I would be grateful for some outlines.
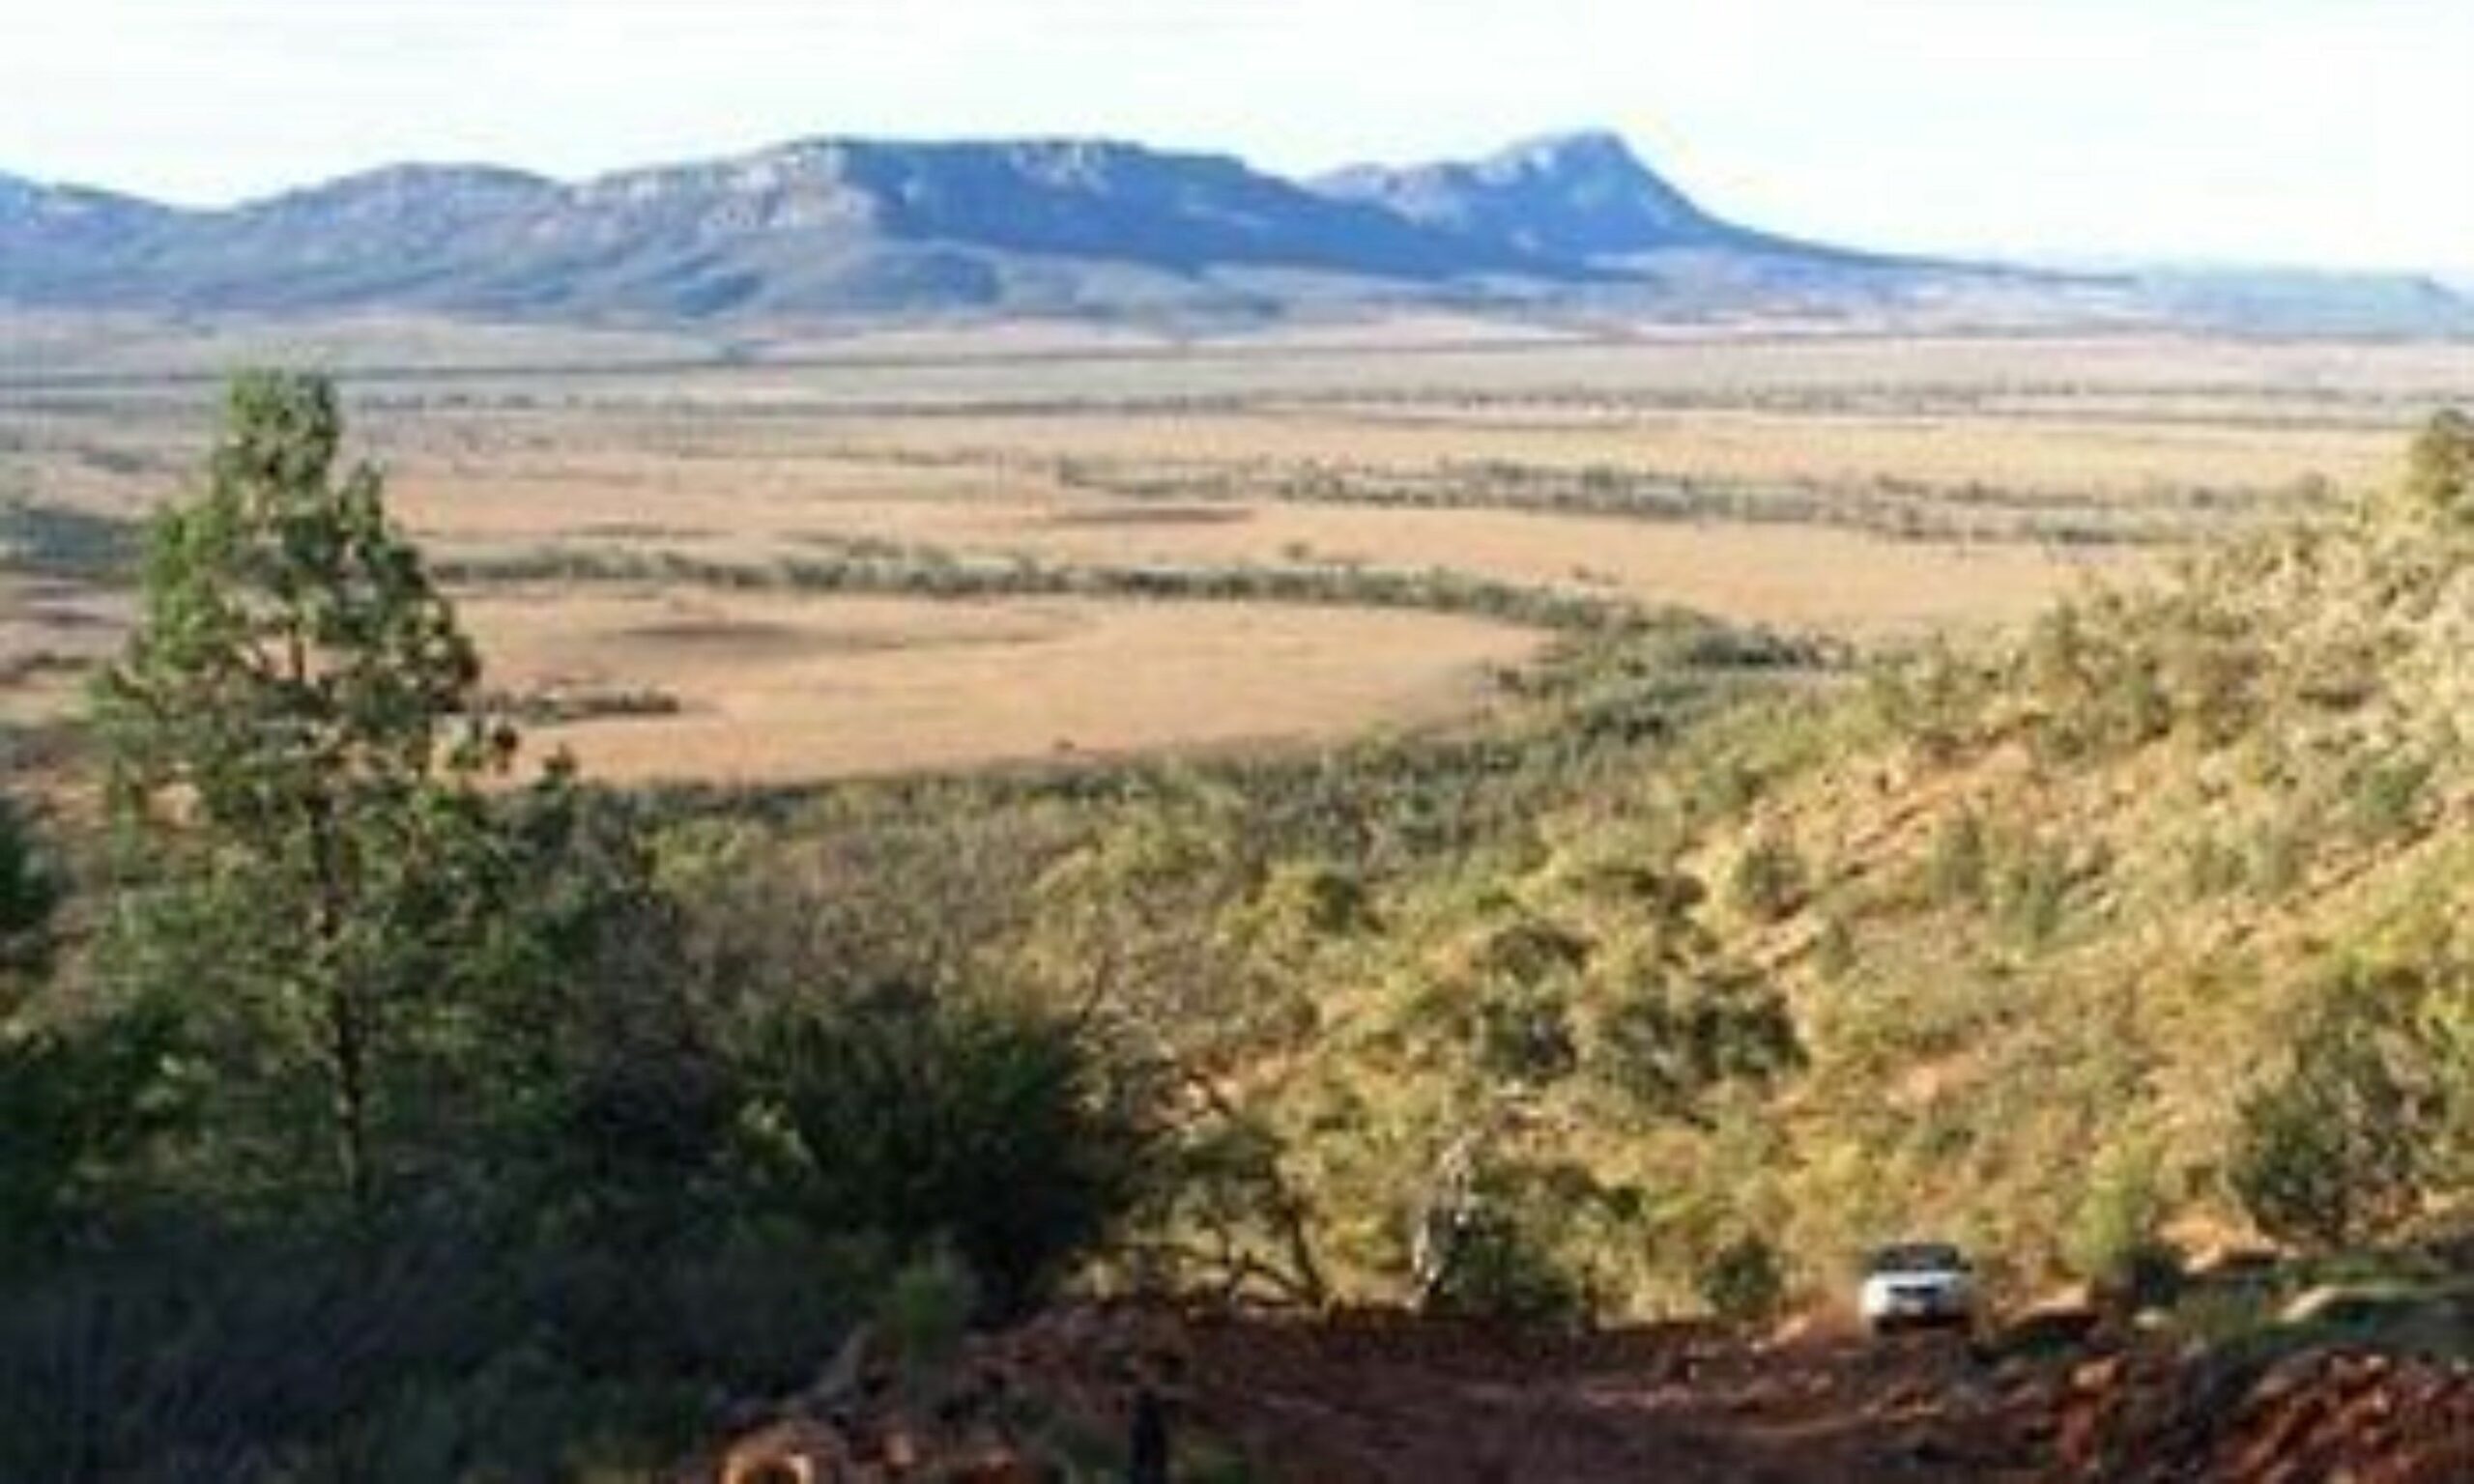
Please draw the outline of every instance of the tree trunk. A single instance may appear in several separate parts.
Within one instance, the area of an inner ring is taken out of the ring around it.
[[[369,1031],[366,1009],[341,948],[350,896],[337,837],[336,801],[314,783],[302,802],[311,849],[313,956],[320,975],[328,1046],[331,1116],[338,1171],[350,1210],[358,1221],[370,1213],[375,1186],[370,1149]],[[290,681],[302,700],[312,690],[308,640],[296,618],[285,636]]]

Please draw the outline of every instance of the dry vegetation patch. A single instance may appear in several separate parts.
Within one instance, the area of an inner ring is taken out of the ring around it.
[[[864,422],[855,434],[863,447],[918,453],[964,447],[1091,458],[1351,463],[1406,470],[1497,462],[1566,471],[1616,465],[1691,479],[1750,481],[1913,479],[1943,485],[1976,483],[2012,490],[2087,492],[2125,498],[2178,484],[2268,488],[2315,471],[2342,481],[2375,478],[2393,453],[2395,431],[2305,425],[2263,428],[2165,422],[2143,416],[1966,414],[1925,405],[1892,415],[1827,405],[1784,414],[1726,406],[1600,410],[1584,419],[1550,421],[1532,408],[1515,423],[1485,403],[1434,401],[1383,412],[1306,406],[1182,409],[1157,414],[1103,410]]]
[[[594,775],[625,781],[795,782],[834,776],[1132,752],[1288,743],[1445,720],[1482,700],[1490,669],[1522,662],[1541,640],[1510,626],[1442,615],[1246,605],[1135,604],[1048,600],[951,602],[876,597],[818,598],[650,589],[618,593],[538,590],[469,598],[462,610],[492,660],[492,682],[512,694],[624,688],[675,698],[674,713],[597,717],[535,728],[538,744],[569,747]]]

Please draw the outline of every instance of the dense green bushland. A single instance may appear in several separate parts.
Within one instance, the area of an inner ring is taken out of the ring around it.
[[[675,882],[698,875],[625,801],[590,792],[563,763],[516,780],[514,728],[486,710],[477,657],[363,468],[341,472],[334,395],[315,379],[252,375],[236,383],[204,494],[166,509],[150,530],[139,625],[95,693],[107,829],[43,833],[19,806],[0,812],[0,1476],[67,1479],[545,1477],[584,1469],[643,1469],[710,1423],[717,1403],[799,1381],[908,1265],[955,1272],[990,1315],[1034,1302],[1146,1197],[1157,1099],[1071,1020],[974,975],[912,989],[886,960],[715,933]]]

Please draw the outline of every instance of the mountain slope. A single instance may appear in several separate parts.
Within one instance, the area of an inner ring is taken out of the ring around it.
[[[1160,279],[1270,270],[1424,285],[1494,273],[1587,280],[1587,267],[1423,225],[1373,206],[1330,199],[1222,157],[1162,153],[1128,144],[1072,140],[941,144],[816,139],[726,160],[620,172],[570,186],[488,167],[397,166],[216,212],[175,212],[84,192],[12,183],[0,196],[0,245],[9,249],[0,294],[26,302],[157,303],[206,309],[412,306],[480,312],[712,314],[738,309],[791,312],[985,306],[1020,297],[1136,302],[1165,291]]]
[[[1445,277],[1491,269],[1554,271],[1559,265],[1542,258],[1458,241],[1377,210],[1329,201],[1224,157],[1164,154],[1121,143],[1062,140],[991,145],[897,145],[859,141],[829,141],[776,150],[742,165],[617,177],[596,193],[636,191],[648,182],[771,202],[808,188],[832,193],[886,235],[904,241],[937,241],[1036,255],[1121,259],[1181,272],[1235,265],[1280,266],[1408,278]]]
[[[1403,168],[1358,165],[1313,182],[1315,188],[1336,199],[1374,204],[1405,219],[1533,254],[1580,261],[1619,258],[1666,248],[1749,246],[1769,241],[1712,216],[1639,160],[1620,137],[1607,132],[1586,131],[1530,140],[1476,162],[1442,162]]]
[[[1610,132],[1583,132],[1537,139],[1476,161],[1353,169],[1300,185],[1225,157],[1085,138],[924,142],[819,137],[718,160],[632,169],[570,184],[488,165],[394,165],[221,210],[180,210],[99,190],[0,177],[0,305],[162,309],[192,313],[418,311],[488,319],[644,323],[964,315],[1243,320],[1418,305],[1512,312],[1674,319],[1778,315],[1957,325],[2158,322],[2219,328],[2392,333],[2474,331],[2474,306],[2429,281],[2294,276],[2229,284],[2126,273],[2097,277],[1878,255],[1795,241],[1708,214]]]
[[[94,192],[11,181],[0,186],[0,300],[35,304],[148,305],[206,311],[406,308],[556,318],[808,315],[974,311],[1116,314],[1161,308],[1275,314],[1312,301],[1535,302],[1573,295],[1658,291],[1655,281],[1622,265],[1626,255],[1677,246],[1823,268],[1855,260],[1743,231],[1706,215],[1606,133],[1534,142],[1479,164],[1352,174],[1311,186],[1273,177],[1226,156],[1165,152],[1115,141],[1061,139],[937,143],[819,138],[719,160],[622,171],[569,185],[489,166],[394,166],[218,211],[178,211]]]
[[[137,252],[179,214],[171,210],[127,196],[77,186],[51,186],[0,173],[0,301],[42,302],[96,290],[106,293],[110,266]]]

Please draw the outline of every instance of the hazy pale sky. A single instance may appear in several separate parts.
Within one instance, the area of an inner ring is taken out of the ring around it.
[[[1620,128],[1659,168],[1715,211],[1771,229],[1886,248],[2027,254],[2113,253],[2474,271],[2474,0],[0,0],[0,169],[214,204],[397,159],[493,160],[568,176],[819,134],[1106,134],[1232,152],[1281,171],[1481,152],[1518,136],[1587,125]]]

